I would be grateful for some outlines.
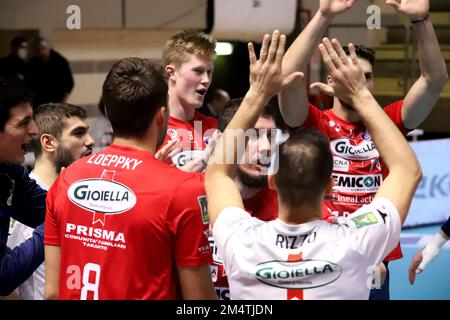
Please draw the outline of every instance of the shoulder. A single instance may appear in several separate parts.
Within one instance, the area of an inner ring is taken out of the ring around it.
[[[217,123],[218,125],[217,119],[213,117],[207,116],[203,114],[196,110],[194,119],[197,121],[202,121],[202,123],[204,127],[204,129],[213,128],[217,128]],[[205,127],[206,126],[208,127]]]

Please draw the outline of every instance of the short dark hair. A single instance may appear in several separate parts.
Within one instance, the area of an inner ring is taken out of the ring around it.
[[[40,136],[43,134],[48,134],[52,135],[57,139],[61,138],[65,122],[68,118],[77,117],[83,120],[86,119],[87,115],[86,110],[79,106],[66,103],[46,103],[38,106],[34,112],[34,120],[39,130],[39,135],[32,142],[32,148],[37,159],[41,154]]]
[[[22,43],[28,43],[28,40],[26,38],[22,37],[15,37],[11,40],[10,44],[11,48],[16,48],[20,47]]]
[[[106,114],[110,121],[114,132],[114,135],[127,138],[134,137],[141,137],[148,129],[158,108],[162,106],[167,107],[167,101],[168,89],[167,84],[162,67],[153,63],[147,59],[133,57],[123,59],[115,63],[109,72],[103,85],[103,100],[105,107]]]
[[[355,51],[357,56],[362,59],[367,60],[373,67],[375,63],[376,54],[375,51],[362,45],[355,45]],[[348,47],[349,46],[344,46],[343,48],[347,55],[351,54],[350,53]]]
[[[311,129],[297,129],[290,137],[287,141],[280,145],[279,152],[279,169],[275,176],[275,182],[279,196],[282,202],[289,206],[296,206],[308,201],[317,201],[324,191],[331,176],[333,168],[333,157],[329,145],[330,143],[327,137],[319,131]]]
[[[5,78],[0,81],[0,131],[3,131],[5,123],[7,122],[10,116],[10,110],[14,107],[24,103],[32,103],[33,98],[33,94],[28,88],[23,81],[13,78]]]
[[[218,119],[218,129],[223,132],[241,105],[244,98],[237,98],[229,101],[222,111],[219,112]],[[264,108],[261,114],[261,117],[268,118],[272,118],[275,122],[276,127],[280,129],[285,129],[286,127],[281,115],[277,107],[275,107],[272,103],[268,103]]]

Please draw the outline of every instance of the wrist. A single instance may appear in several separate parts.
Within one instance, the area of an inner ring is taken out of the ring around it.
[[[424,21],[428,20],[429,16],[428,12],[425,16],[412,16],[411,19],[411,23],[414,24],[420,23]]]
[[[428,247],[433,247],[439,250],[443,247],[448,240],[448,238],[444,236],[441,232],[439,232],[435,234],[432,239],[427,246]]]
[[[250,103],[250,106],[256,106],[263,103],[264,107],[270,99],[271,97],[268,93],[263,91],[264,90],[257,90],[251,87],[250,87],[249,91],[246,93],[245,97],[244,97],[246,101]]]
[[[327,22],[330,22],[336,15],[336,14],[329,12],[324,12],[319,9],[320,10],[318,10],[316,15],[320,18],[327,20]]]
[[[357,91],[350,96],[350,99],[353,105],[361,101],[369,99],[373,99],[373,95],[372,94],[367,87],[365,87]]]

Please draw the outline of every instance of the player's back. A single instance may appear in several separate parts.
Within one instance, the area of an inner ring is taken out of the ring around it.
[[[199,207],[204,196],[203,186],[188,174],[159,161],[146,151],[113,145],[103,151],[77,161],[63,172],[49,196],[49,209],[55,218],[55,229],[46,234],[46,244],[55,244],[59,241],[61,248],[61,262],[59,299],[174,299],[178,297],[177,265],[193,265],[210,262],[207,240],[202,232],[208,225],[202,222]],[[76,281],[76,273],[82,277]]]
[[[371,273],[376,266],[398,241],[400,230],[400,220],[394,206],[388,200],[380,200],[355,212],[353,217],[341,218],[334,225],[321,220],[315,220],[299,225],[289,225],[278,219],[267,223],[251,217],[242,210],[234,208],[226,208],[216,221],[213,232],[219,252],[223,259],[229,282],[231,299],[299,299],[303,300],[344,299],[368,299],[370,286]]]

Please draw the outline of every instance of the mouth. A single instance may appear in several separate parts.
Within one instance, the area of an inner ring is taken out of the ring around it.
[[[205,88],[197,90],[196,89],[196,93],[202,96],[204,96],[206,94],[207,90],[208,89],[203,89]]]
[[[260,158],[259,160],[258,158],[256,165],[263,168],[269,168],[270,166],[270,162],[268,163],[262,163]]]
[[[83,157],[91,155],[93,152],[92,148],[87,148],[89,149],[82,154]]]
[[[25,154],[29,152],[33,152],[32,151],[31,143],[25,143],[21,145],[21,148],[24,153]]]

